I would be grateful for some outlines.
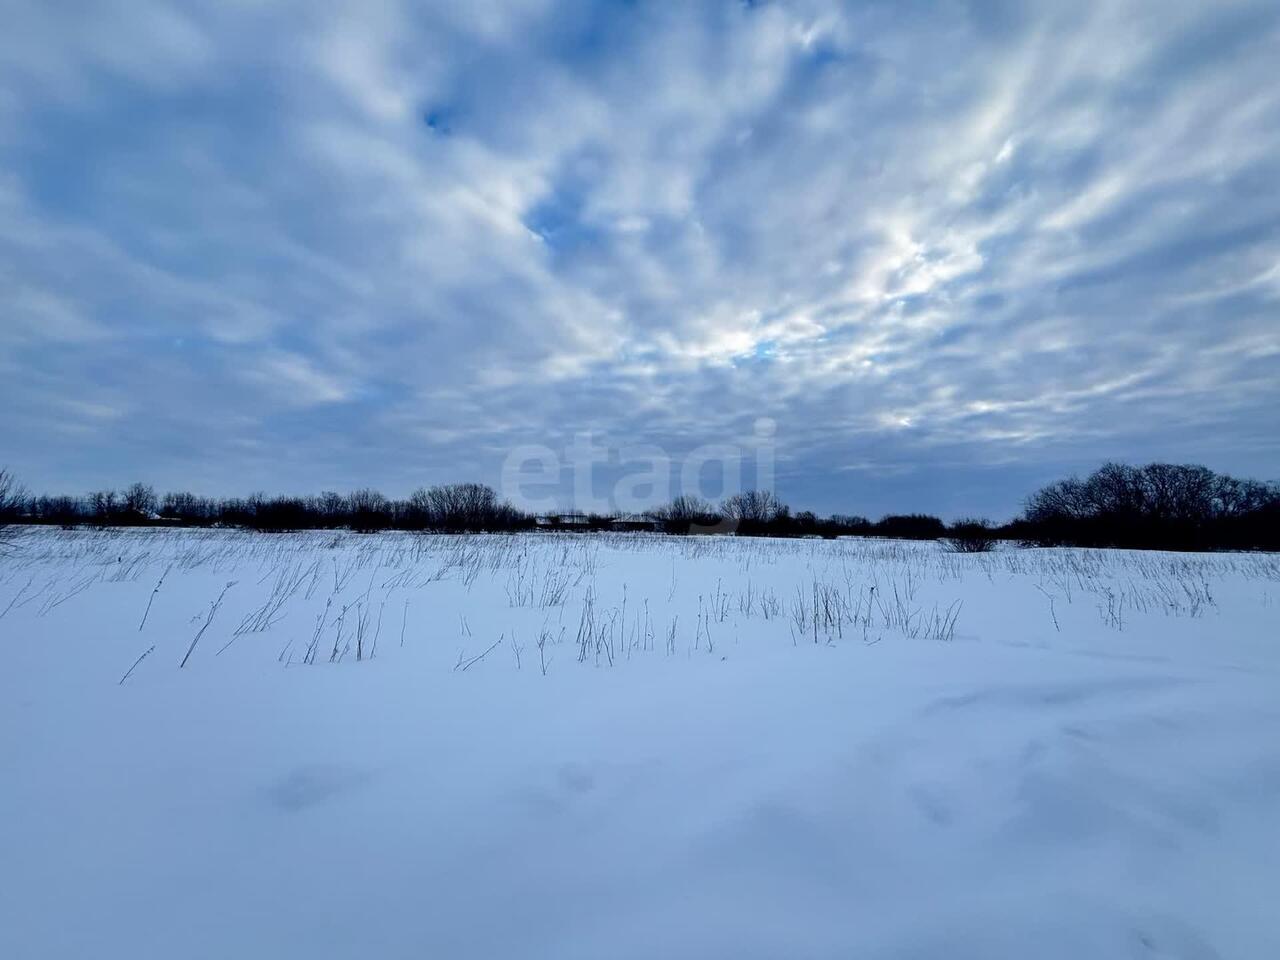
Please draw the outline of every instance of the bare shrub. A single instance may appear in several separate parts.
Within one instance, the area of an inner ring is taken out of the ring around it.
[[[700,497],[682,494],[666,505],[653,510],[650,515],[661,524],[668,533],[686,534],[700,530],[714,528],[720,522],[720,518],[711,504]]]
[[[991,551],[999,540],[998,533],[987,519],[964,519],[951,524],[943,541],[952,551],[960,553],[982,553]]]
[[[907,514],[903,515],[888,515],[882,518],[873,526],[873,535],[901,539],[928,540],[937,539],[946,535],[946,526],[939,518],[925,514]]]

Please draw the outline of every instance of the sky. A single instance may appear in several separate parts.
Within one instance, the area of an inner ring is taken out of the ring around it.
[[[1184,2],[554,2],[537,0],[402,2],[0,2],[0,460],[34,489],[77,492],[136,481],[218,495],[375,487],[400,497],[419,485],[470,479],[500,485],[514,451],[536,447],[560,457],[583,438],[603,450],[591,493],[606,498],[636,452],[661,450],[673,473],[709,447],[736,449],[794,508],[872,515],[905,510],[1010,517],[1036,486],[1109,460],[1194,462],[1260,480],[1280,477],[1280,3]]]

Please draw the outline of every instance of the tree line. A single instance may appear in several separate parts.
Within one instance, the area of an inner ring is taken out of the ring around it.
[[[1139,467],[1109,462],[1084,479],[1071,478],[1048,485],[1029,497],[1022,517],[1011,526],[1013,535],[1043,545],[1113,546],[1183,550],[1280,548],[1280,486],[1218,474],[1202,466],[1154,463]]]
[[[257,493],[243,498],[212,498],[185,492],[158,494],[151,486],[138,482],[125,489],[95,491],[83,496],[37,496],[26,493],[6,471],[0,471],[0,521],[63,525],[144,526],[168,524],[198,527],[237,527],[276,532],[315,529],[350,529],[362,532],[396,529],[455,533],[515,531],[530,525],[533,519],[500,499],[493,489],[481,484],[465,483],[420,488],[405,500],[393,500],[373,489],[360,489],[346,494],[328,491],[315,496],[269,496]]]
[[[1151,464],[1139,467],[1109,462],[1082,480],[1073,476],[1032,493],[1017,519],[998,525],[979,518],[948,523],[928,514],[893,514],[874,521],[858,515],[794,512],[771,491],[745,491],[716,503],[686,495],[641,516],[585,515],[551,520],[553,527],[578,531],[651,528],[678,535],[729,533],[748,536],[866,536],[945,541],[956,551],[981,552],[1003,539],[1030,545],[1188,549],[1280,549],[1280,486],[1221,475],[1196,465]],[[208,498],[185,492],[160,493],[140,482],[120,491],[104,490],[81,496],[30,495],[7,470],[0,470],[0,523],[122,526],[161,525],[238,527],[275,532],[316,529],[433,531],[445,533],[508,532],[533,529],[548,522],[514,507],[485,484],[461,483],[419,488],[406,499],[391,499],[372,489],[300,497],[257,494],[243,498]]]

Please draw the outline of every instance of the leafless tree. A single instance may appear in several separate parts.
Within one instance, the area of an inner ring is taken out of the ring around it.
[[[438,529],[454,532],[501,529],[510,525],[515,513],[512,507],[500,499],[495,491],[486,485],[477,483],[460,483],[421,488],[413,493],[410,500],[413,510],[425,519],[425,525]]]
[[[714,509],[711,503],[699,497],[691,495],[682,495],[677,497],[668,504],[654,510],[653,515],[659,519],[673,521],[696,522],[714,514]]]
[[[177,519],[189,522],[203,522],[211,519],[217,514],[216,505],[207,498],[200,497],[188,492],[168,492],[164,496],[157,511],[164,517]]]
[[[155,515],[158,501],[155,491],[151,486],[139,482],[133,484],[123,492],[123,510],[133,518],[148,519]]]
[[[31,502],[31,509],[34,517],[43,523],[55,523],[70,527],[84,518],[83,504],[77,497],[65,496],[42,496],[34,498]]]
[[[352,527],[357,530],[366,532],[384,529],[391,525],[391,511],[389,502],[383,494],[371,489],[362,489],[352,492],[347,499],[347,507]]]
[[[90,493],[88,499],[91,517],[100,523],[106,523],[112,521],[118,513],[119,509],[116,492],[112,490],[103,490]]]
[[[1154,463],[1139,467],[1109,462],[1083,480],[1072,478],[1049,485],[1028,498],[1024,519],[1038,543],[1068,542],[1095,545],[1190,547],[1235,544],[1245,546],[1273,542],[1280,524],[1280,490],[1266,484],[1217,475],[1203,466]]]
[[[325,491],[320,494],[316,501],[316,506],[326,521],[330,523],[335,523],[343,517],[346,509],[346,499],[339,493],[332,491]]]
[[[3,531],[6,526],[21,516],[25,511],[28,500],[26,492],[7,469],[0,468],[0,552],[6,552],[12,548],[13,544],[11,539],[5,537]]]
[[[721,511],[726,518],[742,523],[766,524],[787,515],[790,510],[769,490],[749,490],[727,497],[722,504]]]
[[[25,488],[19,484],[13,474],[5,468],[0,468],[0,526],[12,521],[22,514],[27,503],[27,494]]]
[[[691,495],[681,495],[666,505],[652,510],[652,516],[663,523],[668,532],[680,534],[718,530],[722,519],[711,503],[699,497]]]

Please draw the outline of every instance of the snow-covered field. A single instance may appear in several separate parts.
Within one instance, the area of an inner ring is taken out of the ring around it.
[[[253,535],[234,531],[18,531],[0,572],[0,958],[939,958],[1280,957],[1280,557],[1005,549],[989,555],[957,556],[932,543],[587,536]]]

